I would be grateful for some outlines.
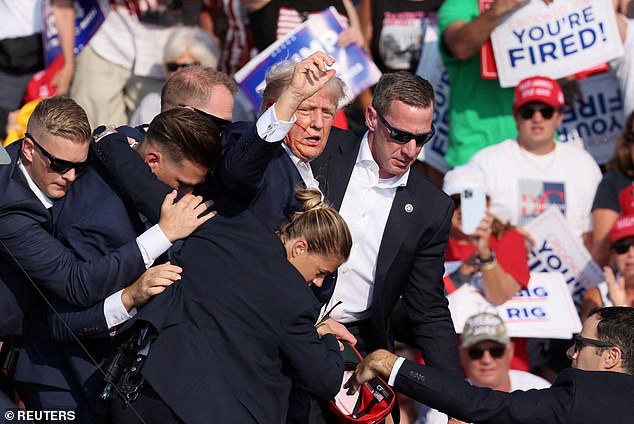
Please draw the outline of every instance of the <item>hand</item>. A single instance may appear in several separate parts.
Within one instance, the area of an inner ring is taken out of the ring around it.
[[[172,265],[169,262],[161,265],[154,266],[148,269],[132,284],[124,289],[121,296],[122,303],[128,312],[133,308],[143,306],[152,297],[163,292],[170,285],[181,278],[180,273],[182,272],[182,268]]]
[[[203,216],[200,216],[214,203],[210,201],[204,202],[202,197],[189,194],[183,196],[178,202],[174,202],[178,192],[174,189],[171,193],[167,194],[161,207],[159,226],[167,238],[171,242],[184,238],[188,236],[201,225],[217,214],[213,211]]]
[[[502,17],[510,13],[526,4],[530,0],[495,0],[493,4],[490,6],[489,11],[494,14],[494,16]]]
[[[490,252],[489,243],[490,238],[492,230],[491,225],[492,227],[493,217],[491,214],[487,213],[480,223],[471,237],[472,241],[476,248],[478,253],[481,257],[488,257]]]
[[[613,271],[611,267],[607,266],[603,268],[604,272],[604,277],[608,287],[608,299],[612,302],[614,306],[629,306],[627,303],[627,294],[625,286],[625,281],[623,276],[619,276],[618,281],[616,279]]]
[[[338,340],[342,340],[354,346],[357,342],[356,337],[342,324],[338,322],[331,318],[330,318],[323,322],[329,327],[330,331]],[[340,341],[340,350],[343,351],[344,347]]]
[[[54,75],[51,81],[51,85],[55,90],[55,95],[64,95],[68,94],[71,82],[73,77],[74,71],[74,67],[68,64],[64,64],[62,68]]]
[[[337,43],[338,47],[344,48],[351,44],[355,44],[363,48],[364,46],[364,39],[360,29],[349,26],[342,31],[339,35]]]
[[[389,378],[389,376],[395,363],[398,358],[396,355],[386,350],[380,349],[369,354],[363,361],[358,364],[354,373],[344,385],[343,387],[348,389],[347,395],[352,395],[357,391],[359,386],[377,376],[381,376],[385,379]]]
[[[335,76],[336,71],[333,69],[328,70],[327,67],[331,66],[335,63],[335,59],[323,52],[318,51],[295,65],[291,81],[287,89],[283,91],[275,104],[275,111],[278,119],[282,120],[289,121],[301,103],[310,97],[322,88],[331,78]]]

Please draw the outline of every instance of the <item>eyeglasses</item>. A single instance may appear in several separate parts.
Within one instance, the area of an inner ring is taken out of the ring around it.
[[[415,134],[402,130],[395,128],[389,124],[381,114],[377,110],[377,114],[381,121],[388,130],[391,138],[396,142],[400,144],[405,144],[414,139],[416,142],[417,147],[421,147],[430,140],[434,136],[435,132],[435,128],[432,123],[431,131],[425,133]]]
[[[518,109],[518,113],[522,119],[527,120],[531,119],[536,111],[539,111],[542,117],[546,120],[548,120],[552,118],[555,112],[555,108],[552,106],[545,106],[539,107],[527,105],[523,105]]]
[[[483,349],[476,346],[470,347],[467,351],[469,358],[473,360],[477,360],[481,359],[486,351],[488,351],[492,358],[499,359],[504,355],[507,346],[501,345],[496,346],[492,346],[488,348]]]
[[[178,104],[179,107],[187,108],[193,110],[199,114],[211,120],[215,124],[218,129],[221,134],[230,123],[231,125],[231,121],[216,116],[194,107],[188,105],[182,104]]]
[[[71,169],[75,169],[76,174],[80,175],[84,173],[87,169],[89,165],[89,161],[79,162],[73,162],[57,158],[51,154],[46,150],[35,140],[31,134],[25,132],[25,137],[30,139],[33,143],[50,162],[50,167],[52,171],[62,174],[68,173]]]
[[[454,209],[457,209],[461,207],[461,197],[458,193],[458,195],[452,195],[451,198],[453,202],[454,206]]]
[[[628,239],[620,240],[612,244],[612,249],[618,254],[624,254],[628,252],[630,248],[630,247],[634,246],[634,239],[629,238],[631,239]]]
[[[186,68],[194,66],[198,66],[201,64],[197,62],[183,63],[182,64],[174,62],[169,62],[165,64],[166,67],[169,72],[175,72],[180,69],[182,68]]]
[[[574,352],[578,352],[585,346],[592,346],[602,348],[610,347],[614,347],[615,345],[611,343],[598,340],[594,339],[586,338],[580,335],[574,335]]]

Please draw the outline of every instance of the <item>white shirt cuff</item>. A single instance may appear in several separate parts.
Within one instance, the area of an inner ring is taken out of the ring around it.
[[[172,244],[167,238],[157,223],[149,229],[144,232],[144,233],[137,237],[136,241],[144,261],[146,269],[150,267],[159,256],[170,248]]]
[[[121,299],[123,289],[107,297],[104,301],[103,310],[104,308],[104,316],[109,330],[110,329],[132,318],[137,312],[136,307],[133,308],[128,312],[124,306]]]
[[[264,140],[268,142],[278,142],[284,139],[296,121],[295,115],[294,114],[290,122],[286,121],[278,120],[275,111],[275,104],[264,112],[256,122],[256,127],[258,135]]]
[[[388,384],[391,386],[394,386],[395,380],[400,368],[405,360],[405,358],[401,357],[399,357],[394,364],[388,380]]]

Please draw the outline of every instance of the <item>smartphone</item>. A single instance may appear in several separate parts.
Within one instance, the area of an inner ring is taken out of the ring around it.
[[[474,188],[464,189],[461,193],[461,205],[462,227],[462,232],[466,234],[473,234],[483,218],[484,218],[486,211],[486,195],[482,187],[472,187]]]

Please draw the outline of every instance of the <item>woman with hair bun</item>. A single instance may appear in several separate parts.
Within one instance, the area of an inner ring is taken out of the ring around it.
[[[316,325],[320,306],[308,285],[320,286],[325,276],[333,272],[348,258],[352,244],[352,237],[342,217],[322,201],[319,190],[305,189],[295,193],[301,209],[275,234],[267,231],[251,212],[244,209],[231,216],[218,215],[204,224],[185,241],[182,249],[174,254],[174,262],[183,268],[182,278],[140,310],[135,318],[150,333],[149,354],[136,362],[143,382],[136,399],[126,407],[118,395],[110,406],[114,423],[137,423],[137,413],[145,422],[228,423],[280,423],[286,415],[292,375],[297,377],[303,389],[322,400],[328,400],[338,393],[343,376],[344,365],[337,340],[326,321]]]

